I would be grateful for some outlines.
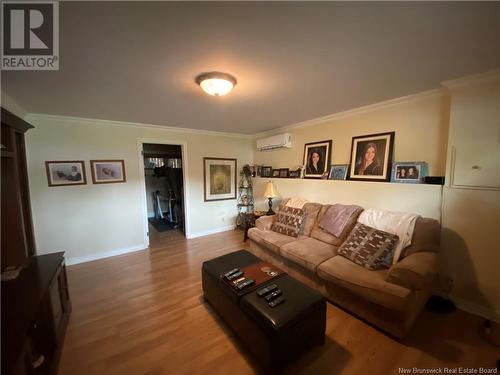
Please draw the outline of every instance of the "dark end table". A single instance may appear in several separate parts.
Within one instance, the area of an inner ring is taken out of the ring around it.
[[[255,226],[255,221],[259,218],[263,216],[267,216],[265,211],[255,211],[253,212],[245,213],[241,213],[242,226],[244,231],[244,241],[245,243],[248,238],[248,230],[253,227]]]

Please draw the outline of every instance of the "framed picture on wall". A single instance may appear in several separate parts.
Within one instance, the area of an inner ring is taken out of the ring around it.
[[[304,178],[317,178],[321,179],[325,172],[328,172],[328,168],[330,164],[332,143],[332,140],[318,142],[308,143],[304,145],[304,150],[303,163],[305,166],[305,171]]]
[[[86,177],[84,161],[46,161],[45,164],[49,187],[63,186],[82,185],[86,185]]]
[[[204,168],[204,202],[236,199],[236,184],[237,176],[236,172],[237,168],[237,159],[221,158],[205,157],[203,158]]]
[[[347,175],[348,165],[346,164],[340,164],[336,165],[331,165],[328,177],[329,180],[345,180]]]
[[[424,177],[428,175],[428,166],[426,162],[419,161],[417,162],[395,162],[392,169],[392,177],[391,181],[395,182],[406,183],[423,183]]]
[[[348,178],[352,180],[371,181],[389,181],[391,177],[391,165],[392,161],[395,132],[388,132],[386,133],[374,134],[354,137],[352,138],[351,155]]]
[[[124,160],[90,160],[92,176],[93,184],[120,183],[126,182],[126,176],[125,169]]]

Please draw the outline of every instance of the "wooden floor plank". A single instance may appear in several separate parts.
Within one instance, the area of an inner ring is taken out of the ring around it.
[[[160,233],[151,228],[151,248],[147,250],[67,267],[73,309],[63,350],[59,374],[77,375],[82,374],[254,374],[260,372],[252,360],[220,319],[202,298],[201,279],[201,265],[203,261],[246,247],[241,230],[236,230],[190,240],[186,240],[179,231]],[[484,342],[477,333],[482,319],[458,310],[453,313],[444,315],[427,310],[420,316],[409,336],[402,343],[394,340],[335,306],[328,304],[327,313],[326,344],[303,354],[287,371],[291,374],[399,374],[398,368],[427,367],[495,367],[500,354],[498,349]]]

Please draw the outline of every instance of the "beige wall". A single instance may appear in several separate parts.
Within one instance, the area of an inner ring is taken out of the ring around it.
[[[437,90],[431,92],[424,93],[359,109],[318,121],[311,125],[285,130],[292,134],[292,148],[284,150],[255,152],[255,164],[270,165],[274,168],[295,168],[303,163],[304,143],[333,139],[332,156],[332,164],[349,164],[352,136],[395,131],[394,161],[427,161],[431,175],[445,175],[449,99],[445,91]],[[273,179],[282,197],[295,196],[299,195],[310,200],[324,203],[337,202],[358,204],[363,206],[413,212],[440,220],[441,196],[441,186],[418,185],[349,181],[299,180]],[[266,207],[265,199],[260,196],[263,191],[263,185],[270,179],[256,179],[256,197],[257,207],[261,209]]]
[[[187,146],[183,153],[186,158],[187,182],[188,190],[187,205],[189,213],[188,235],[192,237],[232,228],[237,213],[235,200],[203,202],[203,165],[202,160],[203,156],[238,158],[238,168],[252,160],[251,140],[247,138],[174,131],[150,127],[120,126],[110,122],[39,116],[29,116],[28,120],[36,127],[27,133],[27,156],[31,198],[37,250],[39,254],[62,250],[66,251],[69,262],[83,261],[106,255],[111,255],[130,250],[144,249],[142,193],[139,172],[143,161],[138,152],[138,139],[172,142],[184,142]],[[48,187],[44,160],[85,160],[88,184],[79,186]],[[91,181],[89,159],[125,159],[127,183],[94,185]]]
[[[273,201],[275,209],[279,201],[285,198],[299,195],[311,201],[322,203],[335,203],[356,204],[366,208],[375,208],[415,213],[438,220],[441,220],[441,185],[417,185],[375,182],[318,180],[303,179],[254,178],[254,188],[257,209],[263,210],[268,208],[268,200],[263,197],[265,187],[268,181],[272,181],[277,189],[280,196]]]
[[[450,277],[453,282],[451,293],[452,297],[461,307],[487,315],[500,317],[500,284],[499,280],[500,260],[500,97],[500,74],[485,80],[465,80],[449,84],[451,96],[450,127],[448,149],[447,182],[444,192],[444,198],[441,271],[445,277]]]
[[[303,163],[304,143],[333,139],[332,164],[349,164],[352,137],[362,135],[385,132],[395,131],[394,161],[427,161],[429,165],[429,174],[434,175],[444,175],[446,162],[446,153],[448,118],[448,96],[443,92],[437,90],[431,92],[413,96],[403,100],[373,106],[320,122],[315,125],[288,130],[292,135],[292,148],[285,150],[256,152],[254,158],[257,164],[271,165],[275,168],[295,168]]]

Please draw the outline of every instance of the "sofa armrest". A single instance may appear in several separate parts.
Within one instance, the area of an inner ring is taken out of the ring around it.
[[[406,257],[391,267],[386,278],[386,281],[406,288],[412,290],[420,290],[430,283],[437,272],[438,267],[437,254],[432,252],[417,252]]]
[[[269,216],[262,216],[255,221],[255,225],[258,229],[263,230],[270,230],[273,223],[274,223],[275,217],[277,215],[271,215]]]

